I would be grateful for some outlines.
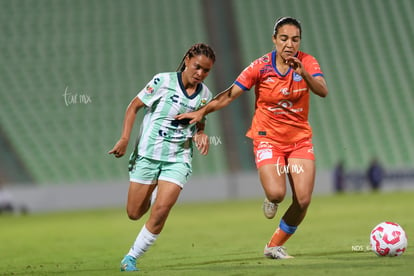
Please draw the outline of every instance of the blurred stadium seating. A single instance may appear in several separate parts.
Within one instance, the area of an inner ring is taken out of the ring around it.
[[[120,135],[124,111],[128,103],[156,72],[175,70],[184,53],[192,44],[202,41],[209,43],[201,0],[157,0],[145,1],[122,0],[63,0],[15,1],[0,1],[0,29],[2,36],[0,78],[0,118],[1,128],[36,183],[43,184],[70,183],[127,178],[127,157],[117,161],[107,154]],[[299,18],[303,24],[303,36],[302,49],[317,57],[325,73],[331,94],[326,99],[312,98],[311,122],[313,129],[319,169],[330,169],[339,160],[344,160],[348,167],[365,167],[374,155],[389,167],[414,167],[413,131],[414,127],[414,97],[410,83],[414,74],[412,45],[414,45],[414,2],[407,0],[386,1],[328,0],[301,1],[241,0],[233,2],[236,25],[241,39],[233,46],[241,49],[241,63],[246,66],[254,59],[272,49],[271,33],[275,18],[288,14]],[[226,144],[212,147],[209,157],[195,156],[194,173],[201,176],[222,174],[227,171]],[[220,124],[223,119],[218,112],[210,116],[207,130],[211,136],[222,137]],[[217,86],[210,77],[205,83],[215,92]],[[218,58],[228,53],[217,52]],[[253,107],[253,97],[248,97]]]

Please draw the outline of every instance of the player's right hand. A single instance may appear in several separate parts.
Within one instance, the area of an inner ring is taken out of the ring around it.
[[[108,154],[114,154],[115,157],[118,158],[122,157],[125,153],[128,145],[128,140],[124,138],[121,138],[115,145],[112,150],[109,151]]]

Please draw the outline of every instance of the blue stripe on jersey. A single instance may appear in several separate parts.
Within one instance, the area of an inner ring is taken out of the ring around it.
[[[245,91],[250,90],[248,88],[243,85],[239,82],[237,81],[235,81],[234,84],[238,85],[241,89]]]

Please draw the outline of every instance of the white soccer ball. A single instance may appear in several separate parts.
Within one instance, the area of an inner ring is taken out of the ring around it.
[[[407,237],[405,232],[399,224],[391,222],[383,222],[374,227],[375,228],[371,231],[370,238],[370,243],[372,251],[379,256],[389,256],[389,257],[402,255],[405,251],[407,247],[408,243]]]

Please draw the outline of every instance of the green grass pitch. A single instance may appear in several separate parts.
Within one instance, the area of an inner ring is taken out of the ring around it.
[[[204,203],[182,203],[175,206],[162,233],[154,245],[138,263],[139,274],[148,275],[411,275],[414,270],[414,252],[410,246],[410,238],[414,236],[413,192],[393,192],[373,194],[366,193],[331,196],[315,196],[305,219],[292,239],[287,242],[286,246],[295,259],[285,260],[270,260],[262,256],[263,248],[275,229],[282,214],[290,202],[290,198],[286,198],[280,207],[277,217],[272,220],[265,219],[261,211],[262,199]],[[39,214],[24,216],[0,216],[0,275],[119,275],[119,262],[130,246],[146,218],[136,222],[128,220],[123,208],[115,209]],[[402,224],[408,235],[409,247],[402,257],[378,257],[367,249],[371,229],[380,222],[387,220]]]

